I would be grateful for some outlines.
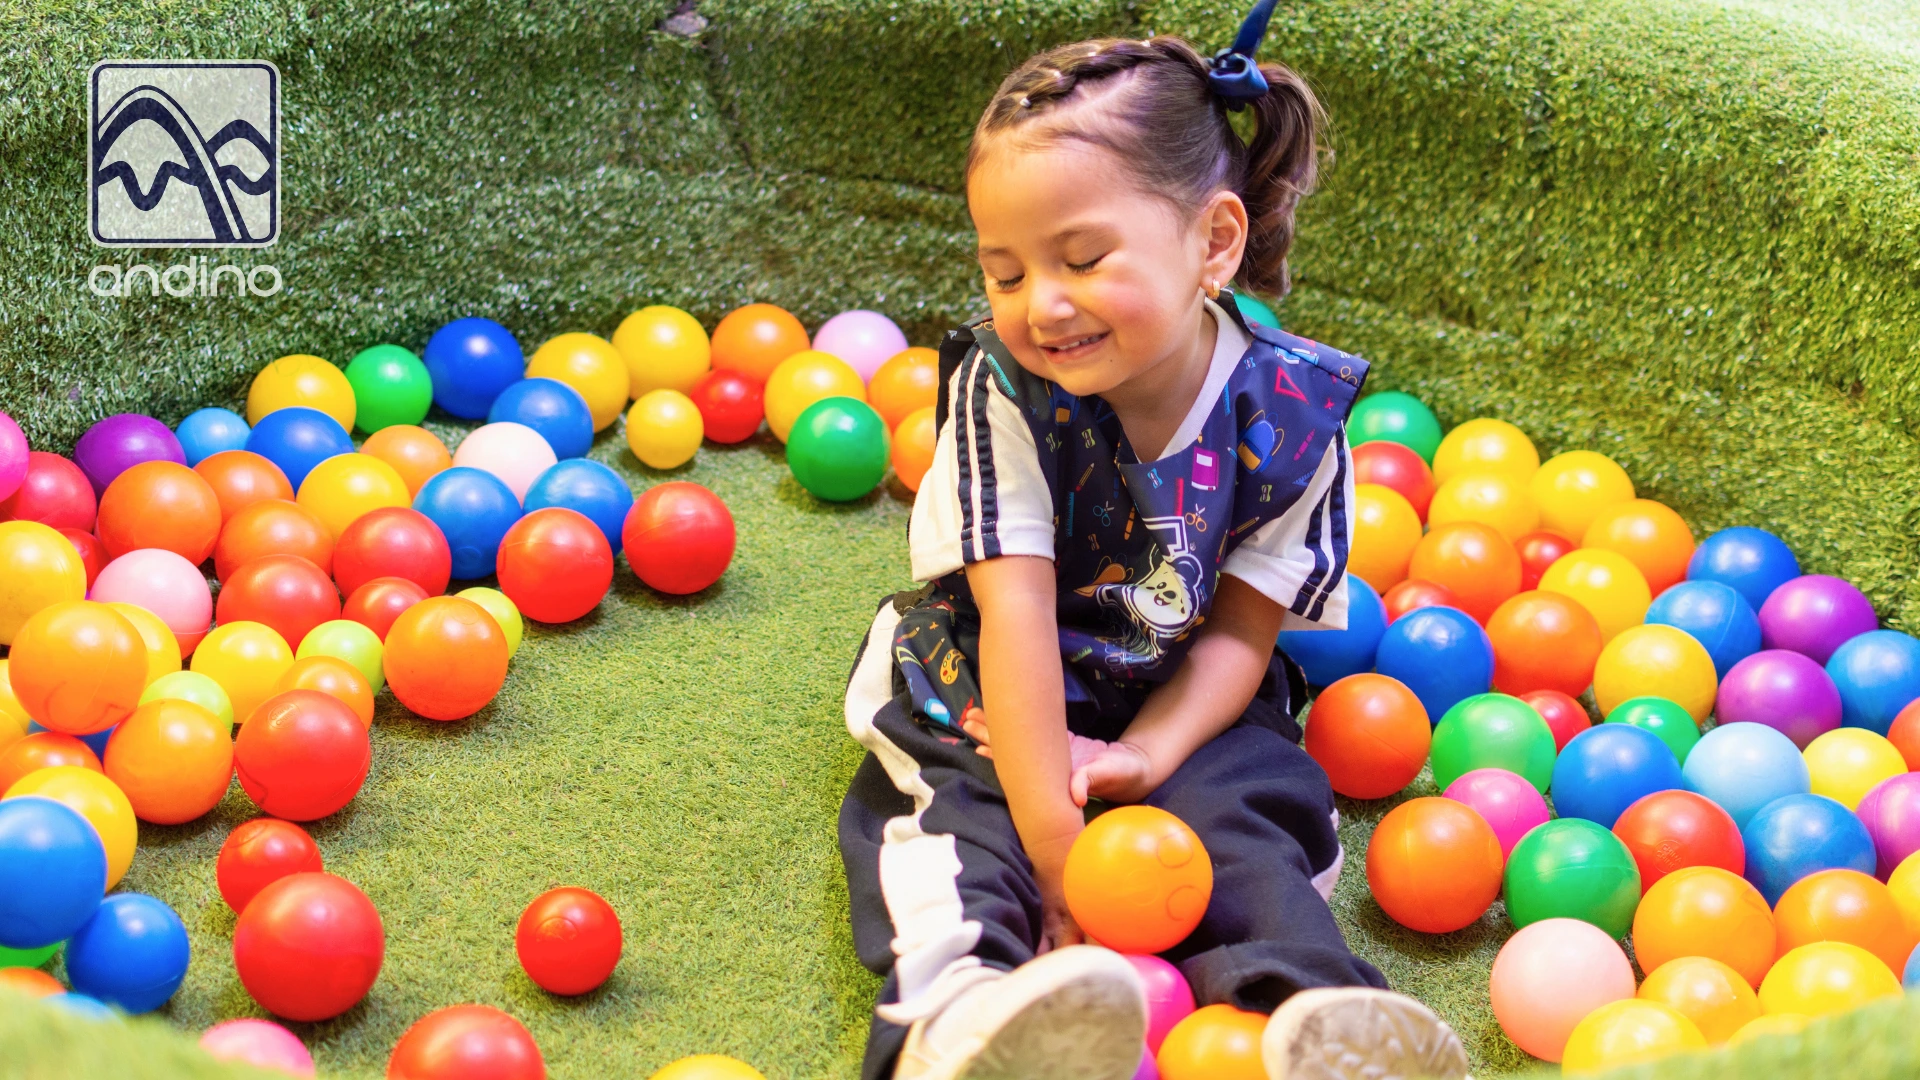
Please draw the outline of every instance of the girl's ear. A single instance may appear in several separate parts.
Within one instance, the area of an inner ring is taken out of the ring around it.
[[[1195,223],[1206,244],[1200,287],[1204,288],[1209,280],[1226,285],[1238,276],[1249,233],[1249,220],[1245,204],[1237,194],[1224,190],[1216,193],[1202,208]]]

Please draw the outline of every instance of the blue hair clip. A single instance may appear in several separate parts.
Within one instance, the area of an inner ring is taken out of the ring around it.
[[[1238,111],[1269,92],[1269,85],[1257,66],[1255,54],[1267,28],[1276,0],[1258,0],[1243,22],[1232,45],[1222,50],[1209,60],[1208,80],[1213,93],[1222,99],[1229,110]]]

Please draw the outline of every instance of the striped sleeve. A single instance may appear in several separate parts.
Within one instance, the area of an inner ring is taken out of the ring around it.
[[[1220,571],[1241,579],[1287,609],[1282,630],[1345,629],[1347,612],[1346,566],[1350,544],[1349,509],[1353,503],[1354,478],[1349,449],[1343,432],[1328,449],[1301,498],[1286,512],[1257,530],[1228,556]]]
[[[915,580],[928,581],[976,562],[1009,554],[1054,558],[1055,527],[1051,493],[1043,473],[1033,435],[1018,405],[1007,395],[985,353],[976,349],[963,360],[949,382],[949,416],[937,434],[934,458],[915,499],[909,530],[912,571]]]

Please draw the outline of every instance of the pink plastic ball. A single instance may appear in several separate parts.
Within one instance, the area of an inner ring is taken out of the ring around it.
[[[491,474],[502,481],[522,502],[533,482],[546,470],[558,462],[556,454],[548,442],[532,428],[514,422],[505,421],[484,425],[471,432],[459,445],[453,457],[453,466],[475,468]]]
[[[907,337],[892,320],[878,312],[857,309],[841,313],[826,321],[813,336],[812,349],[837,356],[854,368],[864,382],[870,381],[875,372],[889,359],[908,347]]]
[[[1127,955],[1126,959],[1133,965],[1143,985],[1148,1005],[1147,1049],[1157,1056],[1162,1042],[1174,1026],[1196,1009],[1196,1002],[1191,988],[1179,970],[1169,962],[1154,955]]]
[[[1466,804],[1480,814],[1493,829],[1505,857],[1529,830],[1548,821],[1550,814],[1544,798],[1531,782],[1513,772],[1497,768],[1481,768],[1464,773],[1445,789],[1442,796]]]
[[[0,412],[0,501],[6,500],[18,489],[25,478],[29,451],[27,440],[16,422],[6,412]]]
[[[1530,924],[1513,935],[1497,954],[1490,976],[1490,995],[1495,1018],[1509,1038],[1528,1054],[1553,1062],[1559,1062],[1568,1038],[1576,1025],[1592,1011],[1610,1002],[1635,997],[1636,988],[1632,967],[1620,946],[1604,931],[1585,921],[1567,918],[1551,918]]]
[[[1877,876],[1884,882],[1901,862],[1920,848],[1920,773],[1908,772],[1890,777],[1871,788],[1857,806],[1856,814],[1865,825],[1873,841],[1877,856]]]
[[[295,1077],[313,1077],[316,1071],[311,1054],[298,1037],[281,1025],[262,1019],[244,1018],[219,1023],[206,1030],[199,1040],[200,1047],[217,1060],[244,1063],[263,1069],[276,1070]]]
[[[174,634],[186,654],[208,632],[213,616],[213,603],[209,586],[199,569],[175,552],[159,549],[142,549],[129,552],[107,564],[95,581],[89,598],[101,602],[126,602],[148,610],[161,619]]]

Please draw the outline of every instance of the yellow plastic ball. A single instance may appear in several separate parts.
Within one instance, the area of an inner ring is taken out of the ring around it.
[[[612,337],[612,343],[622,356],[628,371],[631,397],[638,398],[658,389],[672,389],[687,395],[711,367],[710,337],[698,320],[684,310],[664,305],[652,305],[633,312],[622,321]]]
[[[1561,1061],[1563,1075],[1598,1073],[1619,1066],[1656,1060],[1678,1053],[1705,1048],[1708,1042],[1696,1024],[1675,1007],[1658,1001],[1628,998],[1600,1006],[1577,1024],[1569,1036]]]
[[[1803,751],[1810,777],[1812,794],[1831,797],[1853,811],[1873,787],[1884,780],[1908,771],[1903,756],[1886,737],[1862,728],[1843,727],[1825,733],[1812,740]]]
[[[506,638],[510,659],[516,654],[524,636],[524,623],[516,605],[503,593],[495,589],[483,587],[473,587],[461,591],[455,596],[472,601],[488,612],[500,626]]]
[[[764,390],[765,410],[769,428],[783,444],[792,426],[806,408],[828,397],[844,396],[866,401],[866,387],[858,373],[844,361],[833,355],[815,350],[806,350],[794,354],[781,362],[770,375]]]
[[[1540,514],[1525,484],[1508,474],[1489,472],[1473,472],[1456,476],[1442,484],[1432,497],[1428,512],[1428,524],[1435,527],[1452,522],[1465,521],[1486,524],[1499,532],[1511,543],[1539,528]]]
[[[98,833],[106,850],[107,864],[106,888],[111,891],[131,865],[137,843],[137,822],[130,801],[117,785],[103,774],[82,766],[56,766],[36,770],[19,779],[4,794],[4,799],[33,795],[60,801],[86,819]]]
[[[325,413],[340,423],[349,432],[353,430],[357,412],[356,398],[350,384],[342,370],[318,356],[295,354],[282,357],[270,363],[257,374],[248,391],[246,417],[249,425],[256,424],[269,413],[291,407],[307,407]]]
[[[147,671],[144,685],[150,685],[159,678],[182,669],[182,653],[177,638],[169,627],[156,615],[146,609],[127,602],[109,602],[107,606],[119,612],[131,622],[142,637],[147,649]]]
[[[1639,989],[1637,997],[1672,1006],[1695,1023],[1709,1044],[1724,1043],[1749,1022],[1763,1015],[1756,992],[1737,971],[1719,960],[1696,956],[1677,958],[1666,962],[1650,973]]]
[[[722,1055],[696,1055],[677,1060],[651,1075],[650,1080],[765,1080],[762,1073],[738,1059]]]
[[[1717,676],[1711,657],[1699,642],[1683,630],[1660,624],[1642,624],[1621,629],[1604,647],[1594,668],[1593,687],[1597,706],[1604,715],[1631,698],[1650,696],[1665,698],[1685,708],[1697,725],[1711,713],[1717,692]],[[1543,577],[1542,589],[1548,588]]]
[[[658,389],[644,395],[634,403],[627,416],[626,436],[631,450],[640,461],[654,469],[674,469],[695,457],[704,436],[704,422],[697,406],[685,394],[673,389]]]
[[[1920,941],[1920,851],[1908,856],[1899,863],[1887,880],[1887,886],[1892,893],[1909,933]]]
[[[189,669],[213,679],[227,694],[237,722],[245,723],[259,705],[272,696],[275,684],[296,659],[287,644],[276,631],[259,622],[239,621],[220,625],[210,632],[193,654]]]
[[[1529,491],[1539,509],[1541,527],[1577,542],[1583,537],[1596,516],[1607,507],[1634,499],[1636,494],[1633,482],[1624,469],[1604,454],[1587,450],[1576,450],[1557,455],[1541,465],[1529,482]]]
[[[1801,945],[1780,956],[1763,980],[1758,993],[1761,1005],[1766,1013],[1796,1013],[1817,1017],[1847,1011],[1879,998],[1901,996],[1901,983],[1882,960],[1857,945],[1832,940]]]
[[[1797,1034],[1809,1024],[1812,1019],[1804,1014],[1784,1012],[1761,1015],[1748,1022],[1729,1039],[1729,1045],[1737,1045],[1755,1037],[1774,1035]]]
[[[0,523],[0,645],[11,645],[23,624],[41,610],[56,603],[83,600],[88,590],[84,563],[73,543],[56,530],[39,522],[9,521]]]
[[[313,513],[337,540],[350,525],[366,514],[382,508],[407,508],[412,502],[406,481],[394,467],[380,458],[364,453],[339,454],[314,466],[302,483],[296,497],[298,504]]]
[[[1432,467],[1436,483],[1443,485],[1454,477],[1476,472],[1494,472],[1506,475],[1525,486],[1541,465],[1538,452],[1529,437],[1517,427],[1507,422],[1490,418],[1475,418],[1456,426],[1442,440],[1434,455]]]
[[[559,335],[544,343],[530,359],[525,374],[527,378],[551,378],[571,386],[582,395],[588,406],[596,433],[612,425],[625,408],[630,397],[631,379],[625,358],[611,343],[593,334],[573,332]]]
[[[24,706],[14,694],[11,688],[7,659],[0,658],[0,751],[28,733],[31,720]]]
[[[1595,549],[1576,549],[1556,561],[1541,577],[1539,589],[1568,596],[1580,603],[1594,615],[1601,629],[1603,640],[1610,640],[1628,628],[1643,623],[1652,598],[1644,576],[1632,562],[1615,552]]]
[[[1419,517],[1409,502],[1398,492],[1382,485],[1357,484],[1355,490],[1348,569],[1381,594],[1406,577],[1412,554],[1422,535]]]

